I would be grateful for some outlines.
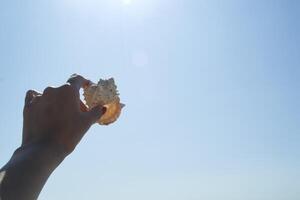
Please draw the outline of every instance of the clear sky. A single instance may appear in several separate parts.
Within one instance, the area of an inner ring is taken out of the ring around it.
[[[115,77],[123,102],[127,105],[118,121],[109,127],[94,125],[77,148],[52,175],[41,194],[40,200],[64,199],[69,200],[95,199],[116,200],[265,200],[300,200],[300,92],[300,1],[294,0],[104,0],[54,0],[48,1],[0,0],[0,89],[2,94],[0,101],[2,106],[0,114],[0,165],[4,164],[20,144],[22,125],[22,110],[25,92],[29,89],[42,90],[49,85],[58,86],[64,83],[72,73],[79,73],[92,80]]]

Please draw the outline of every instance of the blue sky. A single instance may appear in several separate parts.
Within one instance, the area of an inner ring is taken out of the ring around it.
[[[8,1],[0,0],[0,88],[2,92],[0,122],[0,165],[4,164],[20,144],[22,125],[22,109],[25,92],[29,89],[42,90],[49,85],[58,86],[64,83],[71,74],[76,72],[95,81],[100,78],[114,77],[118,85],[122,100],[127,105],[119,120],[113,125],[106,127],[94,125],[77,148],[52,175],[40,196],[41,200],[61,199],[152,200],[199,200],[298,200],[300,196],[299,188],[300,182],[300,122],[300,70],[299,66],[300,56],[300,2],[295,0],[278,1],[264,0],[241,1],[193,0],[98,0]]]

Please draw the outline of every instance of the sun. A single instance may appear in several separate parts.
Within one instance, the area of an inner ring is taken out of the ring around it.
[[[132,4],[133,0],[122,0],[122,2],[124,5],[128,5]]]

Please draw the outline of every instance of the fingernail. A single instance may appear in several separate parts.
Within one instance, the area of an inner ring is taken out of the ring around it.
[[[71,75],[70,78],[76,77],[78,75],[75,73]]]

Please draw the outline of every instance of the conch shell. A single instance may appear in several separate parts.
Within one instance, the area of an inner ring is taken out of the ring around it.
[[[125,105],[121,103],[120,102],[119,94],[113,78],[111,78],[107,80],[99,79],[101,80],[97,83],[99,84],[92,83],[88,86],[84,88],[83,96],[89,109],[90,109],[98,105],[102,105],[102,106],[106,107],[106,111],[104,115],[98,120],[98,123],[102,125],[107,125],[112,123],[116,121],[120,115],[121,111],[121,110]]]

